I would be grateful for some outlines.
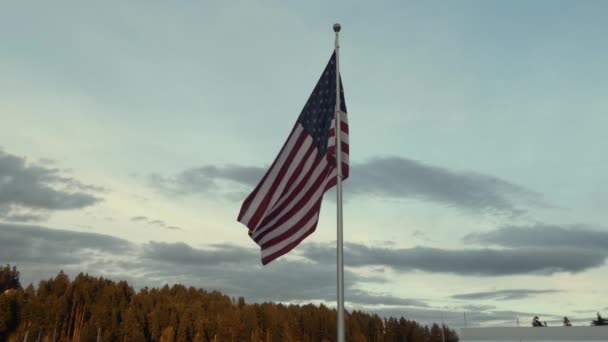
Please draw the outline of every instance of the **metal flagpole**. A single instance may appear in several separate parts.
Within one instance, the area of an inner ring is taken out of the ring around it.
[[[337,191],[337,342],[345,342],[344,301],[344,292],[343,237],[343,224],[342,201],[342,157],[341,134],[341,97],[339,63],[339,34],[341,27],[337,22],[333,27],[335,34],[336,91],[335,127],[336,145]]]

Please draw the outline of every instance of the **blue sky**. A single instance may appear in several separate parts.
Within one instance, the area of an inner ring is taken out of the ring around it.
[[[322,2],[236,1],[182,2],[178,4],[143,2],[107,2],[95,4],[70,1],[50,4],[27,2],[3,4],[0,16],[0,149],[0,228],[13,248],[0,253],[0,261],[18,264],[25,281],[39,281],[61,269],[129,279],[138,287],[178,282],[225,291],[255,301],[332,302],[335,280],[330,255],[335,237],[333,193],[327,193],[318,230],[290,255],[262,269],[256,248],[236,219],[240,203],[278,152],[333,50],[333,22],[341,22],[341,71],[349,114],[352,173],[345,185],[345,224],[348,307],[432,321],[442,314],[457,327],[465,310],[477,324],[502,325],[544,314],[548,321],[566,315],[584,322],[603,309],[596,291],[607,280],[603,242],[608,242],[608,159],[605,155],[605,133],[608,128],[608,76],[605,20],[608,5],[601,1]],[[61,246],[71,240],[78,259],[70,260]],[[242,280],[258,278],[254,287],[238,287]],[[281,291],[267,287],[269,282],[285,284]]]

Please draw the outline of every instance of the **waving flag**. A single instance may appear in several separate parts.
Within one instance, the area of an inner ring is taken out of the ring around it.
[[[336,57],[334,51],[323,73],[298,118],[295,125],[276,159],[253,191],[243,202],[238,218],[249,230],[249,236],[261,247],[261,260],[264,265],[289,252],[315,230],[318,223],[323,195],[329,189],[336,185],[336,125],[335,121],[336,99]],[[347,178],[349,173],[349,151],[348,126],[343,89],[340,80],[340,122],[338,126],[341,135],[343,180]]]

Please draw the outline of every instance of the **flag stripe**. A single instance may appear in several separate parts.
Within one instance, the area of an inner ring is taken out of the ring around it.
[[[272,214],[273,219],[266,223],[259,229],[259,233],[253,236],[255,241],[258,242],[275,227],[283,222],[285,217],[290,215],[293,211],[304,204],[310,198],[307,198],[311,191],[322,182],[326,176],[327,161],[317,156],[316,166],[310,170],[310,175],[306,177],[306,181],[299,184],[295,191],[290,196],[288,200],[284,202],[284,204],[277,208]]]
[[[323,197],[318,197],[316,202],[312,204],[314,204],[309,210],[299,217],[297,222],[292,225],[285,225],[280,228],[283,228],[279,235],[270,240],[265,243],[261,244],[262,250],[269,249],[280,249],[280,246],[289,243],[290,239],[305,227],[317,222],[318,220],[319,210],[319,206]],[[320,190],[322,191],[325,189],[321,188]]]
[[[298,235],[301,235],[294,239],[290,243],[281,245],[283,248],[278,251],[271,254],[268,249],[262,252],[262,261],[263,265],[265,265],[284,254],[288,253],[290,251],[295,247],[302,241],[317,229],[316,228],[318,221],[315,221],[313,225],[307,229],[302,229]]]
[[[267,228],[273,225],[281,218],[284,211],[289,210],[303,197],[309,187],[313,185],[315,178],[316,180],[323,169],[317,166],[322,160],[318,155],[314,155],[311,159],[311,165],[307,165],[308,167],[303,174],[297,185],[293,187],[293,190],[278,203],[260,225],[253,236],[255,238],[266,231]],[[311,177],[314,181],[311,182]]]
[[[298,222],[303,216],[307,214],[315,202],[321,199],[325,190],[325,184],[328,180],[327,175],[330,170],[330,167],[325,167],[313,186],[309,188],[304,197],[290,210],[281,216],[281,218],[275,223],[267,228],[263,236],[256,240],[263,248],[268,245],[268,242],[272,243],[273,239],[288,230]]]

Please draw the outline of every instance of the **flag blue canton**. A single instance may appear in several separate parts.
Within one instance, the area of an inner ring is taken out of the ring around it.
[[[328,141],[331,123],[334,118],[336,103],[336,73],[335,52],[330,59],[317,84],[305,105],[298,119],[298,121],[312,138],[318,149],[320,155],[323,156],[327,153]],[[343,89],[341,80],[340,82],[341,96],[341,111],[346,112],[346,108]]]

